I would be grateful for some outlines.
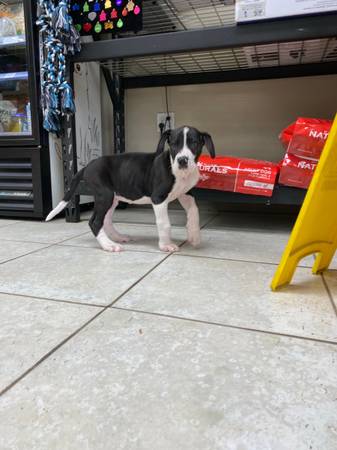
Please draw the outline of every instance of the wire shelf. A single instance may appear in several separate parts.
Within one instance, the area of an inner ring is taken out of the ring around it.
[[[190,30],[232,25],[235,25],[235,8],[234,4],[224,4],[235,2],[220,0],[144,0],[143,5],[143,30],[137,34],[148,34]]]
[[[243,69],[306,64],[337,61],[337,38],[321,39],[291,42],[287,43],[276,43],[265,45],[209,51],[158,55],[134,58],[128,58],[121,60],[111,60],[100,63],[107,68],[125,78],[158,75],[167,75],[238,70]]]

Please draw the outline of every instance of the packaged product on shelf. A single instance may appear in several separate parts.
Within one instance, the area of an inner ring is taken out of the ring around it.
[[[318,159],[310,158],[305,158],[297,156],[293,154],[287,153],[281,163],[279,179],[279,184],[294,187],[307,189],[308,188],[312,178],[315,170],[318,163]]]
[[[10,101],[4,100],[0,100],[0,132],[9,132],[13,129],[14,123],[13,118],[17,112],[17,109],[14,103]]]
[[[216,190],[236,192],[246,194],[270,197],[272,196],[275,183],[279,170],[279,166],[271,162],[240,158],[220,156],[213,159],[208,156],[202,155],[199,160],[198,165],[200,173],[200,178],[197,188],[215,189]]]
[[[287,149],[291,140],[292,139],[296,123],[294,122],[287,127],[280,133],[279,138],[281,142],[285,149]]]
[[[27,102],[25,110],[26,115],[27,127],[27,132],[29,132],[29,134],[32,130],[31,129],[31,111],[30,102]]]
[[[19,2],[15,3],[11,2],[0,2],[0,43],[2,38],[13,36],[17,36],[24,35],[25,31],[24,13],[23,2]]]
[[[238,23],[245,22],[272,19],[282,17],[330,12],[337,10],[337,0],[236,0],[236,20]]]
[[[309,118],[298,118],[293,129],[293,134],[289,142],[289,145],[287,149],[287,153],[302,157],[319,159],[330,131],[332,125],[332,121],[328,120]]]

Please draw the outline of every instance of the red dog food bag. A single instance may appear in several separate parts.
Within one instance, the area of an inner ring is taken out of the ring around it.
[[[208,156],[202,155],[199,160],[198,165],[200,173],[200,180],[196,187],[226,191],[237,192],[245,194],[257,195],[270,197],[272,195],[275,183],[279,170],[279,165],[270,162],[231,157],[217,157],[213,159]]]
[[[225,191],[234,191],[237,172],[236,165],[234,162],[235,158],[221,157],[217,157],[213,159],[208,156],[203,155],[199,158],[198,165],[200,177],[197,187]]]
[[[275,163],[264,161],[245,159],[239,160],[236,186],[235,188],[235,192],[239,192],[245,194],[258,195],[270,197],[272,196],[277,176],[279,172],[279,166]]]
[[[291,124],[280,133],[279,138],[281,142],[285,149],[287,149],[291,140],[292,139],[296,123],[295,122]]]
[[[314,159],[299,157],[295,155],[287,153],[285,156],[281,166],[279,179],[279,183],[288,186],[302,188],[307,189],[310,183],[319,160]]]
[[[298,118],[293,129],[293,134],[287,149],[287,153],[301,157],[319,159],[323,149],[332,125],[332,121],[319,119],[305,118]],[[286,140],[289,136],[289,129],[288,132],[284,138]]]

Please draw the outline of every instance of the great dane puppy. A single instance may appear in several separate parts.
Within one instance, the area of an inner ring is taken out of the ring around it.
[[[127,242],[129,238],[117,232],[112,223],[113,212],[120,201],[132,204],[152,204],[155,215],[159,238],[159,249],[164,252],[174,252],[179,250],[178,246],[171,241],[171,228],[168,213],[168,203],[178,199],[187,214],[187,225],[188,241],[195,246],[200,243],[199,213],[194,198],[187,193],[198,183],[199,173],[197,162],[204,145],[214,159],[215,155],[214,145],[210,135],[188,126],[184,126],[177,129],[164,132],[159,142],[155,153],[126,153],[101,157],[91,162],[76,174],[72,181],[69,191],[65,194],[64,199],[47,216],[46,221],[50,220],[63,210],[74,194],[80,181],[84,181],[94,194],[94,212],[88,223],[103,250],[111,252],[118,252],[122,250],[120,243]],[[170,149],[165,150],[166,141]]]

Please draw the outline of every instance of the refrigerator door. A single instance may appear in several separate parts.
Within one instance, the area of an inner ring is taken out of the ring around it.
[[[0,3],[0,146],[34,145],[38,143],[39,132],[38,127],[38,118],[36,98],[36,76],[34,60],[32,56],[33,52],[33,31],[31,13],[31,2],[23,0],[7,0]]]

